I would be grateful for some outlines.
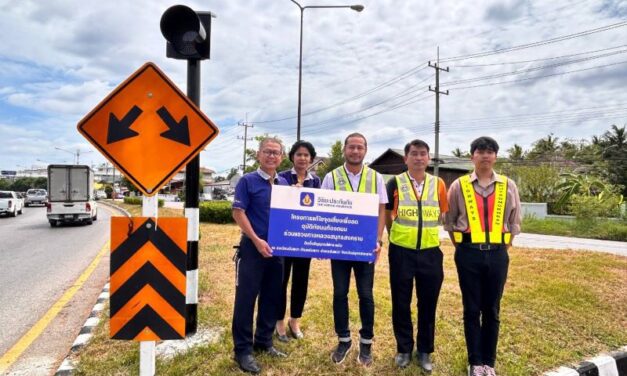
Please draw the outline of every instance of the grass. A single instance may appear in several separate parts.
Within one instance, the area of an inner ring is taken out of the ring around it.
[[[536,375],[561,365],[578,362],[586,357],[627,345],[627,259],[612,255],[586,252],[522,249],[513,248],[510,252],[510,270],[501,309],[501,331],[496,370],[501,375]],[[265,375],[333,375],[337,374],[360,375],[412,375],[421,374],[415,363],[400,372],[393,363],[396,346],[392,331],[388,264],[386,256],[377,264],[374,290],[376,306],[375,321],[374,365],[366,370],[356,363],[356,350],[340,367],[331,363],[330,352],[336,343],[332,314],[332,286],[329,261],[313,260],[310,278],[310,290],[302,323],[305,339],[287,344],[274,343],[291,354],[287,360],[277,360],[259,356]],[[233,305],[234,287],[233,245],[237,242],[239,231],[235,225],[201,224],[200,261],[200,280],[199,327],[215,329],[222,333],[219,340],[168,360],[157,359],[157,375],[229,375],[240,373],[232,360],[232,339],[230,329]],[[445,256],[445,277],[438,308],[433,375],[462,375],[467,361],[463,331],[461,297],[450,242],[442,246]],[[138,344],[131,341],[115,341],[108,339],[108,320],[104,319],[90,344],[80,352],[77,375],[135,375],[139,369]],[[350,292],[351,330],[356,341],[359,328],[358,304],[353,281]],[[181,216],[181,210],[160,209],[160,216]]]
[[[522,224],[523,232],[530,233],[565,236],[581,238],[598,239],[621,241],[627,242],[627,221],[621,220],[616,221],[599,219],[581,220],[543,219],[538,219],[531,217],[525,217]]]

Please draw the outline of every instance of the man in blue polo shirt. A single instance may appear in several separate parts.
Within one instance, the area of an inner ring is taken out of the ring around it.
[[[257,171],[246,174],[241,178],[236,187],[232,214],[242,233],[239,249],[236,259],[236,289],[232,329],[234,345],[235,359],[241,370],[255,374],[260,372],[261,368],[253,355],[253,351],[266,353],[274,357],[286,357],[287,355],[273,347],[272,336],[276,321],[276,309],[281,302],[282,268],[281,258],[272,256],[272,250],[267,242],[272,185],[288,185],[287,181],[276,173],[284,155],[283,145],[280,140],[275,138],[265,138],[260,143],[257,156],[260,165]],[[253,317],[256,300],[258,305],[255,334],[253,339]]]

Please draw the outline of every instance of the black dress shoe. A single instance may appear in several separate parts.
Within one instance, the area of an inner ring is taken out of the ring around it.
[[[411,353],[397,353],[395,357],[395,361],[396,365],[400,368],[404,368],[408,366],[410,364],[411,358]]]
[[[254,347],[254,350],[259,353],[263,353],[268,355],[272,357],[280,358],[284,358],[288,356],[286,353],[280,351],[273,346],[271,346],[266,348],[260,347]]]
[[[281,342],[287,343],[288,341],[289,343],[289,336],[288,338],[287,334],[281,334],[277,331],[279,330],[275,330],[275,334],[277,339]]]
[[[248,355],[235,356],[235,360],[241,370],[248,373],[254,374],[258,374],[261,372],[261,368],[257,362],[253,355],[248,354]]]
[[[419,352],[417,354],[417,358],[421,368],[425,371],[427,372],[431,372],[433,368],[431,359],[429,353],[425,353]]]

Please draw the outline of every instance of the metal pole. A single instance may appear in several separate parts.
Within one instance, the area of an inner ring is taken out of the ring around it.
[[[439,177],[439,133],[440,129],[439,116],[439,69],[436,68],[439,66],[439,46],[438,48],[438,55],[436,65],[435,88],[436,93],[435,102],[435,134],[434,169],[434,176]]]
[[[301,103],[302,81],[302,61],[303,39],[303,22],[304,8],[299,6],[301,14],[300,21],[300,42],[299,65],[299,69],[298,92],[298,101],[297,124],[297,141],[300,141],[301,137]]]
[[[437,48],[437,58],[436,63],[432,65],[430,61],[428,62],[428,66],[435,69],[435,87],[433,90],[429,85],[429,91],[435,92],[435,102],[436,106],[435,111],[435,141],[434,160],[433,158],[434,166],[434,176],[439,177],[439,134],[440,130],[439,111],[439,95],[442,94],[448,95],[450,91],[443,92],[439,90],[439,74],[440,70],[448,72],[449,68],[448,67],[444,69],[439,67],[439,45]]]
[[[156,341],[140,341],[140,376],[151,376],[155,375],[156,363],[156,353],[155,349],[156,345]],[[158,213],[158,198],[156,195],[150,197],[144,196],[142,202],[142,217],[155,217],[155,223],[157,223]]]
[[[197,328],[198,282],[198,251],[199,229],[199,171],[200,167],[199,156],[195,156],[186,166],[185,191],[185,216],[188,220],[187,243],[188,250],[187,254],[186,277],[187,282],[186,299],[186,335],[196,334]],[[187,96],[195,105],[200,106],[200,60],[193,60],[189,59],[187,66]]]

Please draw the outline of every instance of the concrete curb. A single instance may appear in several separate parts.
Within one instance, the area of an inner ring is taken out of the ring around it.
[[[71,358],[73,354],[84,346],[90,341],[93,331],[100,321],[99,317],[104,307],[105,302],[109,299],[109,283],[107,282],[103,288],[90,314],[82,327],[69,352],[59,367],[54,376],[63,376],[72,375],[75,368]],[[120,212],[126,216],[131,217],[130,213],[124,209],[112,203],[105,201],[98,201],[98,204],[102,204]]]
[[[608,355],[600,355],[591,359],[582,362],[574,368],[562,367],[554,371],[544,373],[544,376],[627,376],[627,345],[617,351],[613,352]]]
[[[104,287],[96,302],[90,314],[81,329],[77,337],[72,345],[69,353],[65,358],[55,374],[55,376],[62,376],[71,375],[74,369],[74,366],[71,359],[71,355],[80,349],[88,343],[93,335],[93,331],[100,322],[99,316],[104,308],[106,302],[109,298],[109,282]]]

